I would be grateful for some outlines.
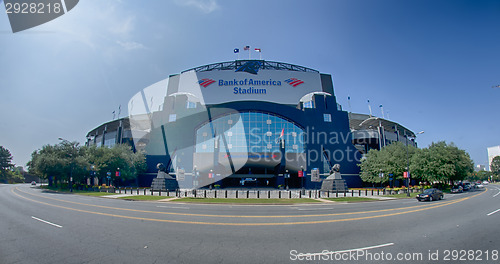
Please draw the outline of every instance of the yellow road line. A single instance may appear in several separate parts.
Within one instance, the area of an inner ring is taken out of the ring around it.
[[[287,222],[265,223],[229,223],[213,222],[191,221],[174,220],[127,216],[123,215],[104,213],[73,208],[57,205],[35,200],[22,196],[14,192],[14,187],[10,191],[17,196],[30,201],[54,207],[80,212],[114,217],[121,218],[156,222],[179,223],[188,224],[211,225],[236,226],[264,226],[287,225],[316,224],[352,221],[379,218],[399,215],[423,211],[441,207],[461,202],[480,195],[486,192],[457,200],[447,203],[442,203],[437,205],[408,211],[372,216],[342,219],[336,219],[313,221]],[[140,210],[125,209],[121,209],[122,210],[141,212]],[[371,211],[374,212],[381,212],[387,210],[380,210],[378,211]],[[16,187],[15,189],[20,192],[27,193],[22,191],[21,191]],[[204,215],[195,215],[199,217]],[[326,215],[318,215],[322,217]],[[279,217],[277,216],[269,216],[272,217]],[[150,210],[145,212],[151,212]],[[184,213],[179,215],[185,215]],[[327,215],[333,215],[332,213]],[[407,207],[410,208],[415,208],[413,207]]]
[[[17,191],[30,195],[47,199],[68,203],[80,205],[100,208],[107,209],[128,211],[135,212],[157,214],[188,216],[210,217],[223,218],[286,218],[309,217],[336,216],[346,215],[363,214],[385,212],[401,210],[405,210],[415,208],[430,207],[433,205],[420,205],[408,207],[404,207],[387,209],[367,211],[357,212],[343,213],[321,214],[299,215],[264,215],[266,216],[259,215],[255,216],[235,215],[224,215],[202,214],[179,213],[169,212],[152,211],[113,207],[97,205],[68,201],[25,192],[16,187]]]

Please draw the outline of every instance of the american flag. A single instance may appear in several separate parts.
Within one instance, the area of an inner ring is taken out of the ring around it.
[[[244,50],[249,50],[250,48],[250,46],[246,46],[245,45]]]

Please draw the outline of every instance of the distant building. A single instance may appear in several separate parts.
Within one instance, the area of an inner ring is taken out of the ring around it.
[[[499,156],[500,156],[500,145],[496,146],[490,147],[488,147],[488,152],[489,168],[491,168],[491,164],[494,157]]]
[[[484,171],[486,168],[486,166],[481,164],[478,164],[477,166],[476,164],[475,171]]]

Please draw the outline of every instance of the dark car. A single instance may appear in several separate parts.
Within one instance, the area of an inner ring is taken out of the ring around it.
[[[429,189],[425,189],[423,193],[417,195],[416,198],[419,201],[430,201],[439,200],[443,199],[444,196],[443,192],[437,189],[433,188]]]
[[[461,186],[456,185],[451,188],[451,193],[462,193],[463,191],[463,187]]]

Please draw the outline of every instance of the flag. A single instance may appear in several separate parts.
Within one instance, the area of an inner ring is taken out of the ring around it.
[[[280,135],[280,138],[283,138],[284,134],[284,128],[283,128]]]
[[[257,52],[261,52],[261,49],[259,48],[255,48],[256,53]]]
[[[249,50],[250,48],[250,46],[246,46],[245,45],[244,50]]]
[[[239,53],[239,49],[237,48],[235,48],[234,51],[234,53]]]
[[[382,105],[378,106],[381,108],[384,106]]]

